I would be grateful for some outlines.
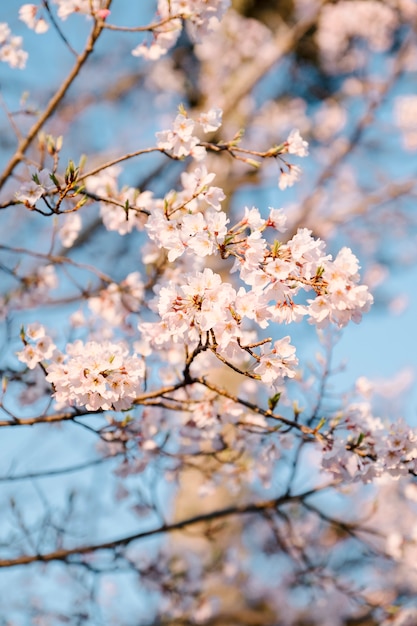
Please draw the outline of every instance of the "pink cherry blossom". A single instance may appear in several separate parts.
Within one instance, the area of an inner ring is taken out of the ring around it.
[[[288,153],[293,154],[300,157],[306,157],[308,154],[308,142],[302,138],[298,129],[293,129],[289,135],[286,142],[286,146]]]
[[[291,187],[298,181],[301,175],[302,171],[300,167],[296,165],[287,164],[287,170],[281,169],[279,180],[279,184],[278,185],[281,190],[285,190],[286,188]]]
[[[52,384],[54,388],[53,396],[58,406],[73,405],[86,408],[91,411],[102,410],[124,410],[131,407],[136,397],[141,392],[145,370],[144,361],[135,355],[130,356],[127,349],[120,344],[89,342],[85,344],[77,340],[74,344],[67,344],[66,353],[63,359],[55,360],[48,365],[46,380]]]
[[[46,32],[49,28],[48,24],[42,16],[38,16],[39,7],[34,4],[25,4],[20,7],[19,12],[19,17],[30,29],[34,30],[37,34],[41,34]]]
[[[295,356],[295,347],[290,344],[291,337],[287,336],[279,340],[275,341],[272,348],[268,344],[261,347],[261,354],[259,364],[254,368],[254,373],[258,375],[263,382],[275,389],[277,389],[285,377],[293,378],[296,373],[296,368],[298,364],[298,360]]]

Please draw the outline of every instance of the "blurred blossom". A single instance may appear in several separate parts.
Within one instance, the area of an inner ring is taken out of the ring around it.
[[[389,312],[394,315],[400,315],[405,312],[408,307],[410,303],[410,298],[408,294],[402,293],[391,299],[389,303],[388,308]]]
[[[65,221],[63,225],[59,230],[59,236],[63,246],[67,248],[71,247],[77,238],[82,226],[81,218],[78,212],[76,213],[70,213],[65,216]]]
[[[417,95],[408,95],[406,96],[400,96],[395,100],[394,111],[394,115],[395,121],[401,132],[404,147],[411,151],[417,150]]]
[[[322,142],[326,142],[332,139],[334,135],[335,135],[343,129],[346,123],[347,117],[345,108],[334,100],[325,100],[314,117],[315,123],[313,127],[313,131],[316,138]]]

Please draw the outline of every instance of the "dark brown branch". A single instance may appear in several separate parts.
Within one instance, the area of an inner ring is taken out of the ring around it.
[[[39,562],[45,563],[56,561],[71,562],[70,556],[88,554],[104,550],[110,550],[128,545],[134,541],[157,535],[169,533],[191,527],[200,523],[213,521],[237,515],[243,515],[262,512],[275,509],[290,502],[301,502],[310,496],[331,487],[333,483],[312,489],[297,495],[286,495],[270,500],[241,505],[237,505],[198,515],[170,524],[165,523],[159,527],[110,541],[67,549],[61,549],[46,554],[24,555],[14,558],[0,560],[0,568],[14,567]]]

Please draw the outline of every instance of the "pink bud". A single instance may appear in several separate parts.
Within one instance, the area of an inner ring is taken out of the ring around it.
[[[101,9],[96,12],[96,16],[104,20],[110,15],[111,11],[108,9]]]

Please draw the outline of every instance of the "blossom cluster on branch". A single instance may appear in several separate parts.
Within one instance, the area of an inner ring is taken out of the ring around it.
[[[417,429],[373,407],[366,385],[344,394],[331,389],[333,341],[350,322],[359,323],[374,303],[373,289],[384,270],[376,263],[361,278],[359,259],[365,247],[376,257],[389,254],[391,242],[377,232],[380,223],[394,231],[408,222],[382,216],[365,234],[358,225],[372,203],[380,209],[389,200],[411,193],[415,183],[393,185],[380,175],[377,192],[367,193],[373,171],[355,172],[358,145],[402,73],[416,66],[417,46],[401,40],[408,21],[417,17],[412,0],[342,0],[309,3],[297,0],[271,26],[269,2],[233,10],[231,0],[156,0],[154,17],[147,24],[118,25],[117,0],[46,0],[21,6],[16,17],[44,41],[54,31],[74,65],[44,107],[32,108],[30,95],[22,96],[17,113],[4,106],[17,146],[0,176],[2,217],[15,212],[12,241],[0,241],[0,272],[6,279],[0,295],[0,315],[12,348],[3,367],[0,426],[15,429],[43,424],[63,442],[66,425],[96,438],[94,465],[111,461],[113,471],[100,474],[103,496],[117,512],[127,502],[144,527],[124,535],[122,521],[108,541],[101,518],[90,535],[72,524],[73,494],[60,520],[52,508],[30,525],[12,497],[10,507],[15,523],[0,568],[55,562],[97,577],[113,572],[134,573],[158,598],[155,623],[210,624],[226,623],[339,626],[355,623],[403,626],[417,615],[407,604],[417,587],[409,578],[403,551],[417,542],[399,521],[383,521],[384,492],[402,500],[407,521],[417,499],[406,479],[417,475]],[[134,89],[163,92],[145,107],[156,113],[152,125],[130,122],[120,144],[94,154],[69,156],[75,148],[67,128],[83,108],[99,106],[100,54],[95,55],[97,40],[117,34],[129,43],[112,50],[112,62],[135,63],[131,76],[107,77],[102,100],[122,110]],[[415,149],[415,96],[398,90],[393,113],[407,151]],[[23,71],[27,58],[22,38],[0,23],[0,61]],[[311,87],[296,75],[307,56],[314,57],[314,71],[325,78],[310,110],[302,96]],[[298,63],[281,99],[267,95],[276,65]],[[70,44],[71,21],[84,18],[90,33],[81,53]],[[315,331],[322,350],[310,364],[299,345]],[[91,88],[70,94],[93,53]],[[137,547],[145,537],[176,534],[174,541],[151,546],[148,553]],[[373,75],[385,57],[393,59],[384,82]],[[237,618],[229,604],[229,590],[234,603],[242,602],[249,613]],[[258,555],[271,567],[271,582],[258,572]],[[305,196],[297,205],[286,200],[304,186]],[[361,563],[369,564],[369,583],[362,585]],[[113,480],[118,484],[111,499],[103,492]],[[351,245],[341,227],[346,221],[353,232]],[[375,505],[359,500],[373,488]],[[266,181],[270,188],[255,197],[253,190]],[[389,590],[384,568],[397,577]],[[297,163],[306,158],[305,173]],[[314,173],[316,188],[308,188]]]

